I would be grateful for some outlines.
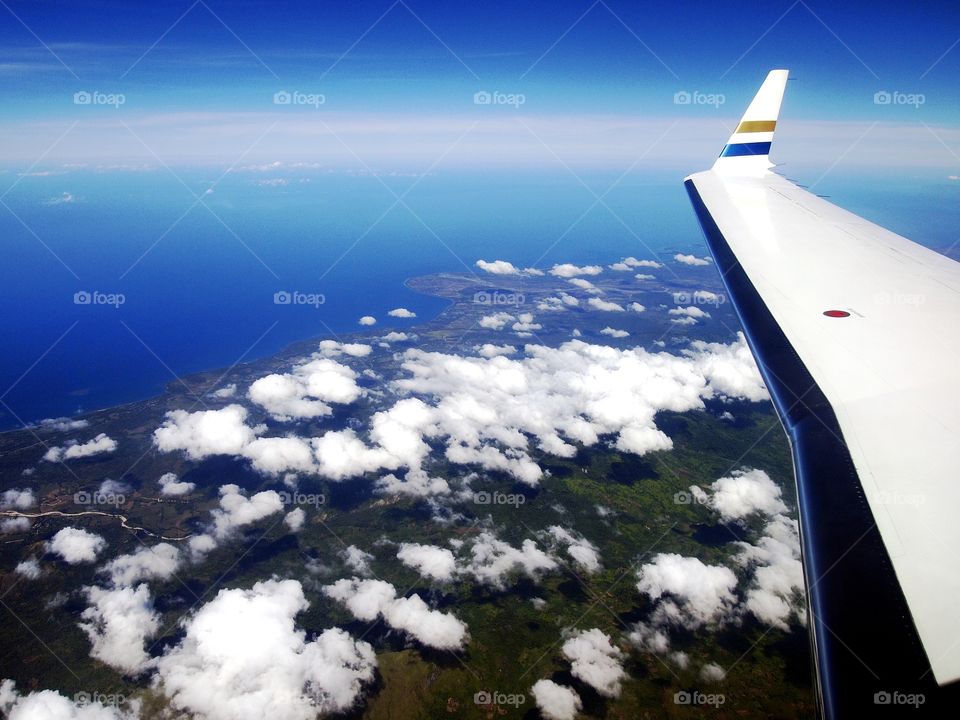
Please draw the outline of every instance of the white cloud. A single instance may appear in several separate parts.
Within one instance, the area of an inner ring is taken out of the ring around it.
[[[596,297],[592,297],[586,302],[590,307],[594,309],[606,312],[625,312],[623,306],[613,302],[603,300]]]
[[[407,333],[403,332],[391,331],[382,337],[381,340],[387,343],[407,341],[411,339],[416,339],[416,335],[411,335]]]
[[[39,426],[44,429],[49,429],[61,432],[67,432],[80,429],[84,429],[89,426],[89,421],[82,419],[75,420],[67,417],[61,417],[59,418],[48,418],[40,421]]]
[[[476,346],[474,349],[481,357],[490,358],[499,356],[516,354],[517,351],[517,347],[510,345],[496,345],[487,343],[480,346]]]
[[[46,551],[57,555],[70,565],[83,563],[94,562],[99,554],[107,545],[106,541],[100,536],[80,528],[68,527],[62,529],[55,534],[51,540],[46,543]]]
[[[573,340],[555,348],[527,344],[522,358],[461,356],[411,349],[402,354],[405,375],[391,382],[390,391],[412,395],[373,415],[363,437],[354,428],[327,432],[315,437],[257,437],[266,428],[246,426],[247,411],[237,404],[215,411],[170,412],[164,425],[153,434],[156,445],[164,451],[183,449],[194,459],[221,452],[250,459],[258,471],[275,475],[288,471],[316,473],[334,482],[376,471],[421,470],[433,443],[444,443],[447,462],[505,472],[521,482],[536,486],[543,472],[526,452],[531,441],[547,453],[572,458],[578,443],[589,447],[608,435],[618,450],[640,454],[672,447],[671,440],[655,426],[658,411],[680,412],[702,408],[705,397],[744,397],[756,401],[768,396],[742,335],[735,344],[693,342],[682,356],[648,352],[642,348],[620,349]],[[421,486],[421,477],[410,477]]]
[[[325,594],[345,605],[356,618],[370,622],[381,616],[390,627],[404,632],[425,645],[439,649],[458,650],[463,648],[468,638],[467,626],[453,615],[430,609],[416,593],[408,598],[397,598],[395,588],[385,581],[351,578],[340,580],[323,588]]]
[[[168,412],[164,424],[153,433],[154,444],[164,453],[182,449],[190,459],[201,459],[210,455],[222,454],[239,455],[263,428],[250,428],[245,423],[248,412],[242,405],[232,404],[218,410],[207,410],[190,413],[180,410]]]
[[[504,328],[508,322],[516,320],[516,318],[508,313],[504,312],[499,312],[481,317],[477,324],[482,328],[494,330],[500,330]]]
[[[22,510],[30,508],[36,504],[36,498],[32,489],[28,488],[20,489],[13,488],[0,493],[0,509],[11,509]]]
[[[540,549],[532,539],[525,539],[518,549],[499,539],[489,531],[483,531],[477,537],[470,547],[470,557],[463,571],[472,576],[479,582],[487,584],[497,589],[505,589],[507,578],[516,573],[523,573],[537,582],[543,573],[554,570],[558,567],[556,561]]]
[[[55,462],[88,457],[100,454],[113,453],[117,447],[117,442],[104,433],[100,433],[92,439],[83,444],[76,441],[69,441],[63,446],[53,446],[49,448],[42,458],[46,461]]]
[[[632,302],[629,306],[629,310],[639,313],[646,311],[646,307],[638,302]]]
[[[371,574],[370,562],[374,559],[373,555],[361,549],[354,545],[350,545],[340,553],[346,565],[355,572],[362,575],[367,575]]]
[[[312,720],[319,714],[341,713],[357,705],[364,687],[373,681],[377,661],[371,646],[336,628],[326,630],[313,641],[307,641],[305,632],[295,627],[295,616],[309,607],[297,580],[271,580],[256,583],[252,589],[226,589],[182,623],[186,636],[158,660],[155,684],[170,700],[174,708],[208,720],[259,720],[268,717],[278,720]]]
[[[259,492],[248,498],[242,494],[241,488],[234,484],[220,486],[220,508],[210,511],[213,518],[212,534],[219,541],[230,536],[235,530],[258,521],[270,515],[284,511],[283,504],[278,492],[271,490]]]
[[[305,521],[305,511],[301,508],[296,508],[284,516],[284,522],[290,530],[290,531],[295,533],[302,529]]]
[[[691,343],[689,348],[683,351],[683,355],[693,360],[696,370],[709,378],[710,392],[706,397],[720,397],[743,398],[756,402],[768,400],[769,395],[742,333],[738,331],[738,342],[729,344],[709,343],[697,340]]]
[[[694,292],[693,294],[693,298],[696,303],[718,305],[722,304],[727,300],[724,296],[714,293],[711,291],[701,289]]]
[[[362,317],[358,320],[358,324],[365,326],[370,326],[375,325],[377,321],[373,316],[366,315]]]
[[[498,275],[518,275],[521,271],[511,263],[503,260],[487,261],[481,259],[476,261],[476,266],[487,273]]]
[[[709,486],[710,493],[705,492],[700,488],[695,486],[690,488],[699,500],[720,514],[721,518],[724,522],[741,521],[758,512],[768,516],[773,516],[787,511],[781,497],[781,488],[761,469],[743,469],[734,471],[729,476],[718,479]]]
[[[736,560],[743,566],[754,571],[746,593],[745,608],[763,622],[786,631],[792,618],[803,624],[806,620],[804,609],[804,581],[798,527],[796,521],[782,514],[777,514],[768,522],[758,543],[754,545],[739,541],[740,553]]]
[[[309,440],[297,437],[273,437],[257,438],[243,448],[242,454],[250,460],[254,468],[268,475],[277,475],[289,471],[315,472],[317,468],[314,449]]]
[[[392,473],[380,478],[376,483],[374,491],[380,494],[391,495],[398,494],[413,497],[430,497],[440,495],[446,495],[450,493],[450,487],[445,479],[438,477],[430,477],[425,470],[409,470],[402,480]]]
[[[457,570],[455,557],[450,550],[434,546],[415,543],[402,543],[397,553],[397,557],[403,564],[416,570],[426,578],[443,582],[453,580]]]
[[[692,628],[721,622],[732,616],[736,603],[735,589],[738,579],[728,567],[706,564],[694,557],[685,557],[672,553],[662,553],[657,555],[651,563],[644,564],[639,571],[638,590],[654,600],[663,600],[657,609],[662,619]]]
[[[640,267],[655,268],[659,268],[663,267],[661,263],[651,260],[639,260],[633,256],[622,259],[619,263],[615,263],[616,267],[611,266],[611,268],[622,271]]]
[[[24,532],[30,529],[31,525],[30,519],[25,517],[10,517],[0,520],[0,534],[11,534]]]
[[[39,578],[42,573],[41,566],[36,558],[29,558],[17,564],[14,571],[18,574],[26,578],[31,580]]]
[[[136,720],[140,717],[139,704],[135,701],[127,708],[105,705],[99,699],[89,702],[79,702],[64,696],[54,690],[41,690],[22,695],[16,691],[14,680],[3,680],[0,684],[0,710],[8,720]]]
[[[104,565],[98,572],[109,574],[111,582],[116,587],[134,585],[144,580],[167,580],[175,574],[182,560],[180,550],[171,544],[163,542],[152,546],[142,546],[132,553],[118,556]]]
[[[99,496],[113,497],[120,496],[120,498],[130,493],[132,489],[129,485],[121,481],[106,478],[101,483],[97,492]]]
[[[537,308],[544,311],[562,312],[571,307],[577,307],[581,304],[579,299],[563,291],[559,291],[557,296],[548,296],[538,303]]]
[[[192,559],[197,561],[202,560],[206,554],[216,548],[217,542],[212,535],[205,533],[192,535],[187,542],[187,545]]]
[[[655,653],[661,655],[665,655],[668,651],[670,647],[670,641],[665,629],[648,623],[639,622],[634,624],[633,629],[627,634],[627,639],[642,650]],[[663,620],[663,618],[657,618],[657,620]]]
[[[531,691],[541,715],[548,720],[573,720],[582,708],[582,702],[576,691],[568,687],[556,683],[548,679],[540,679],[532,686]]]
[[[600,330],[600,334],[619,339],[627,337],[631,334],[629,332],[621,329],[616,329],[608,326]]]
[[[110,590],[98,587],[86,587],[85,592],[90,605],[82,612],[80,627],[88,636],[92,644],[91,656],[129,675],[136,675],[145,670],[150,659],[145,648],[146,641],[159,630],[160,618],[154,609],[152,598],[146,583],[135,587],[122,587]]]
[[[710,314],[696,306],[690,306],[686,307],[680,307],[671,309],[668,311],[668,315],[688,317],[698,319],[709,318]]]
[[[622,665],[624,655],[622,651],[611,643],[610,638],[598,628],[576,632],[563,643],[562,650],[563,654],[571,663],[571,674],[592,687],[601,695],[612,698],[619,696],[622,682],[626,675]]]
[[[547,528],[547,532],[556,542],[567,546],[567,552],[574,561],[580,568],[588,573],[593,573],[601,570],[599,551],[595,545],[582,536],[576,535],[556,524]]]
[[[563,312],[567,309],[560,297],[554,296],[548,296],[537,302],[536,307],[537,310],[543,312]]]
[[[196,486],[194,482],[187,482],[179,481],[177,475],[172,472],[166,472],[158,478],[158,482],[161,488],[159,493],[163,496],[181,496],[193,492]]]
[[[542,325],[534,322],[534,317],[532,313],[520,313],[517,317],[517,321],[510,327],[519,334],[526,333],[542,329]]]
[[[576,277],[568,279],[569,283],[591,294],[601,294],[602,292],[598,287],[591,282],[583,278]]]
[[[549,271],[550,275],[563,278],[570,278],[583,275],[594,276],[601,274],[603,270],[601,266],[595,265],[577,266],[570,263],[565,263],[561,264],[555,264]]]
[[[392,309],[388,312],[388,316],[397,318],[401,318],[408,319],[417,317],[416,313],[405,308],[400,307]]]
[[[210,393],[211,396],[218,399],[224,399],[233,397],[236,393],[237,387],[236,383],[231,383]]]
[[[325,357],[336,357],[345,354],[354,357],[365,357],[372,352],[372,346],[361,343],[342,343],[332,340],[324,340],[319,343],[318,348],[319,354]]]
[[[690,254],[679,254],[674,255],[674,260],[680,263],[693,266],[705,266],[711,264],[712,260],[708,257],[700,258]]]
[[[701,678],[709,682],[717,682],[725,679],[726,673],[720,666],[714,663],[706,663],[701,669]]]
[[[619,449],[640,454],[671,447],[670,440],[657,429],[653,421],[657,410],[683,411],[703,407],[701,398],[725,395],[764,399],[766,394],[751,355],[741,339],[732,345],[699,344],[682,357],[649,353],[641,348],[622,350],[572,340],[558,348],[527,346],[525,358],[477,358],[407,350],[403,367],[411,376],[393,383],[402,390],[435,398],[435,406],[421,405],[422,421],[417,426],[432,437],[447,437],[447,460],[462,463],[478,463],[490,469],[505,469],[526,482],[536,483],[540,473],[525,454],[527,434],[532,435],[542,449],[557,455],[571,457],[576,448],[562,437],[587,445],[595,444],[603,434],[616,434],[615,444]],[[491,440],[506,446],[503,452],[491,444]],[[531,407],[539,408],[536,414],[529,413]]]
[[[285,420],[320,417],[332,414],[331,404],[349,404],[361,397],[364,391],[355,383],[358,376],[353,369],[330,358],[318,358],[297,366],[289,373],[268,375],[257,380],[249,387],[248,396],[253,402],[263,407],[277,420]]]
[[[639,281],[644,281],[656,279],[656,275],[642,273],[634,274],[634,278]]]

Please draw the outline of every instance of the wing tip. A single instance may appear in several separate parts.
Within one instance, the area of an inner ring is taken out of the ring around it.
[[[715,163],[712,169],[724,172],[755,174],[765,172],[774,165],[768,160],[775,130],[789,73],[788,69],[774,69],[770,70]]]

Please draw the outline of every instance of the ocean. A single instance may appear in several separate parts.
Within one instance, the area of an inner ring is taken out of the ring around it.
[[[82,168],[61,173],[21,176],[12,171],[0,174],[0,233],[5,261],[0,265],[0,333],[4,339],[0,362],[0,430],[157,395],[176,376],[270,355],[292,342],[315,336],[336,336],[362,329],[357,319],[367,314],[378,318],[377,328],[405,328],[418,321],[388,317],[387,311],[403,306],[425,319],[437,315],[447,302],[405,289],[405,278],[428,273],[475,271],[476,259],[504,259],[522,267],[566,262],[607,264],[630,254],[642,259],[679,251],[706,252],[678,173],[632,173],[608,191],[620,173],[571,174],[561,166],[550,172],[438,172],[424,177],[364,174],[283,168],[234,172],[221,177],[223,170],[98,171]],[[833,201],[932,247],[946,248],[960,237],[959,183],[928,177],[919,183],[900,177],[885,183],[881,173],[854,181],[837,173],[816,187]]]

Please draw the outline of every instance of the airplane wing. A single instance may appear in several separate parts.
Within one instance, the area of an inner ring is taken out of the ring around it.
[[[789,71],[771,71],[711,170],[690,175],[684,184],[792,446],[796,477],[804,570],[820,709],[822,717],[956,717],[960,703],[960,597],[960,264],[835,206],[773,172],[769,154]]]

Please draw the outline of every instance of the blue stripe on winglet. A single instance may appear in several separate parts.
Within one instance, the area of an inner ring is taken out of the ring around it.
[[[719,157],[730,157],[755,155],[757,156],[768,155],[771,147],[771,142],[755,142],[751,143],[728,144],[724,148]]]

